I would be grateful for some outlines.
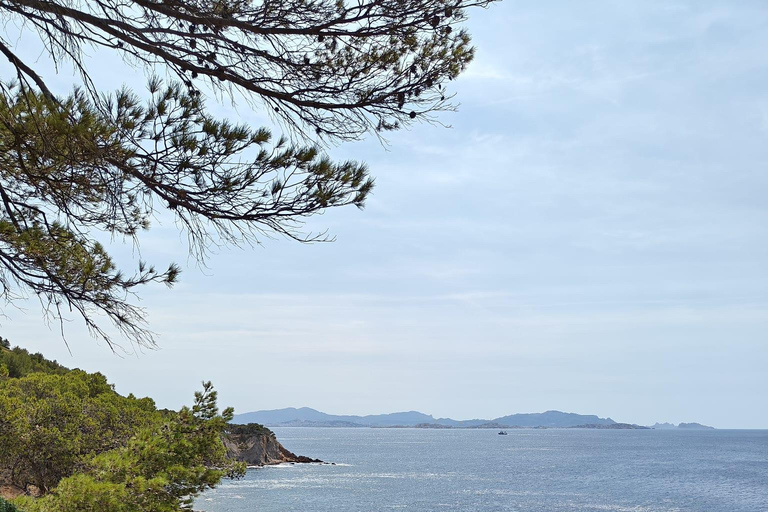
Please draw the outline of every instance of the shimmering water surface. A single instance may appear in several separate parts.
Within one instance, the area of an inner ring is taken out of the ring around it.
[[[768,431],[534,430],[509,430],[508,437],[491,430],[361,429],[274,428],[279,440],[292,452],[338,463],[334,465],[283,465],[249,470],[245,479],[227,482],[198,499],[195,509],[210,512],[330,511],[334,512],[404,510],[418,511],[635,512],[768,512]]]

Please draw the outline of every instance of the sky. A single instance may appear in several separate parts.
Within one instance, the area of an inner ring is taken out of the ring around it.
[[[160,349],[113,354],[104,343],[89,337],[76,317],[66,324],[67,350],[56,325],[46,325],[35,302],[3,307],[0,335],[70,366],[105,373],[121,393],[153,397],[162,408],[189,404],[202,379],[214,381],[222,403],[239,411],[308,406],[333,414],[371,414],[410,410],[456,419],[493,418],[512,413],[558,410],[603,416],[630,423],[695,421],[723,428],[768,428],[768,202],[768,7],[763,1],[506,1],[471,13],[468,24],[478,55],[466,73],[452,84],[460,110],[440,117],[450,128],[422,125],[390,135],[388,147],[372,139],[331,148],[334,158],[365,160],[376,177],[376,188],[365,210],[339,209],[311,219],[306,228],[335,235],[334,243],[306,245],[283,239],[265,240],[257,247],[222,249],[201,267],[187,255],[186,237],[164,216],[141,239],[141,257],[161,268],[173,260],[183,267],[181,282],[175,287],[149,286],[140,293]],[[99,84],[114,89],[125,83],[142,86],[144,74],[96,53],[91,66]],[[66,92],[77,78],[64,68],[57,75],[29,38],[20,38],[16,49],[35,58],[56,91]],[[217,105],[216,112],[259,126],[270,120],[245,106]],[[115,255],[131,269],[132,248],[114,245]]]

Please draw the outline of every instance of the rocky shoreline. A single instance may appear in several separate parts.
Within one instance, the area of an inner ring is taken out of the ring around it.
[[[273,432],[264,426],[257,424],[250,424],[246,425],[231,425],[223,439],[227,452],[228,457],[245,463],[249,466],[258,466],[273,465],[285,463],[325,463],[321,460],[294,454],[283,446],[276,438]]]

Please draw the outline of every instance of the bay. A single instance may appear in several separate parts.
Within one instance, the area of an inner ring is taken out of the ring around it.
[[[505,437],[492,430],[274,428],[278,438],[290,451],[331,462],[337,465],[296,464],[250,469],[244,479],[226,482],[199,498],[194,509],[209,512],[333,511],[337,512],[403,510],[421,511],[626,512],[768,512],[768,431],[665,431],[651,430],[511,429]]]

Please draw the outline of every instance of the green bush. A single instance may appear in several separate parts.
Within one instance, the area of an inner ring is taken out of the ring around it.
[[[0,498],[0,512],[20,512],[15,506],[9,503],[2,498]]]
[[[239,436],[262,435],[266,435],[271,437],[275,437],[275,434],[269,429],[263,425],[256,423],[251,423],[247,424],[228,424],[225,430],[225,433],[231,435]]]
[[[14,468],[13,483],[22,488],[34,484],[42,493],[47,493],[63,478],[85,469],[94,455],[123,446],[141,429],[160,423],[163,419],[152,400],[123,397],[116,393],[103,375],[75,370],[63,375],[33,373],[21,378],[0,379],[0,468]]]
[[[18,348],[10,350],[0,346],[0,473],[12,473],[14,484],[22,489],[33,484],[43,497],[20,496],[11,503],[0,499],[0,512],[86,512],[191,512],[195,496],[215,486],[225,477],[241,477],[245,471],[245,464],[227,459],[222,437],[233,417],[231,407],[219,412],[217,405],[217,394],[210,382],[204,383],[202,391],[196,393],[193,405],[176,412],[157,409],[152,399],[120,396],[102,374],[68,369],[37,354]],[[260,425],[236,427],[250,432],[269,431]]]
[[[121,446],[90,457],[79,471],[63,478],[41,498],[21,497],[14,502],[29,512],[191,512],[194,498],[205,490],[213,488],[225,477],[237,478],[245,474],[245,464],[227,459],[221,435],[234,413],[230,407],[219,413],[217,405],[217,394],[210,383],[204,383],[203,391],[195,393],[194,406],[183,408],[173,416],[136,430],[134,435]]]
[[[26,350],[19,347],[10,348],[10,344],[2,344],[2,348],[0,348],[0,366],[4,366],[7,370],[6,377],[15,378],[20,378],[33,373],[37,373],[56,374],[60,375],[68,373],[70,370],[55,361],[48,360],[40,353],[31,354]]]

